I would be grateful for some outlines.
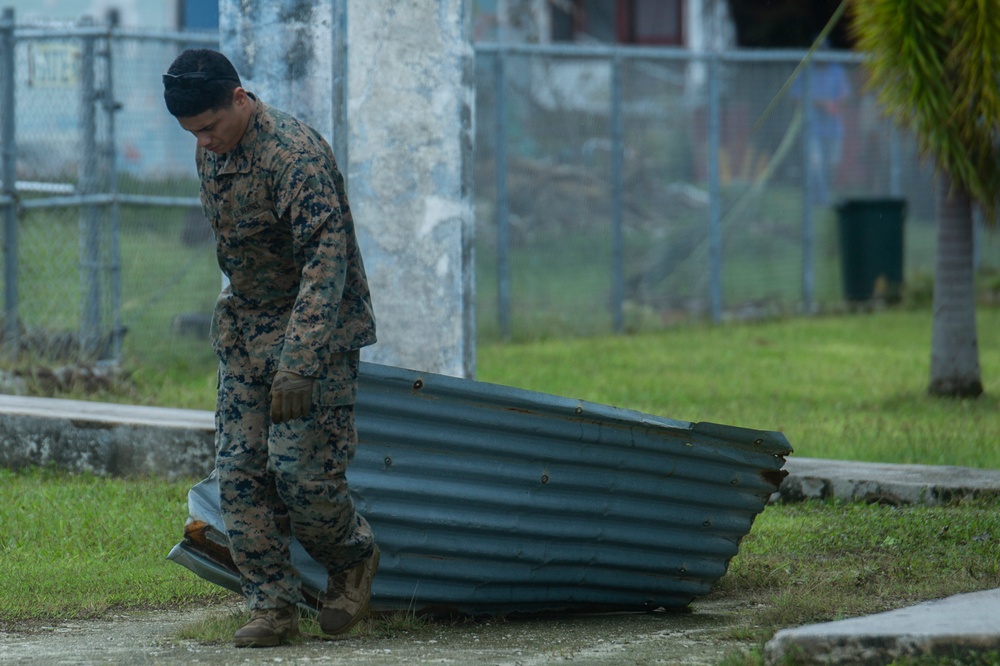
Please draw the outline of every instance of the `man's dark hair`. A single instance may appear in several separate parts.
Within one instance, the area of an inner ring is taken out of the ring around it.
[[[178,55],[163,76],[164,90],[164,99],[168,110],[173,116],[181,118],[196,116],[207,111],[227,108],[232,102],[232,91],[242,84],[234,67],[224,54],[208,49],[188,49]]]

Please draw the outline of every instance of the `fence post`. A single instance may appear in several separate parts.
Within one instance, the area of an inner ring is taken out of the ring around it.
[[[114,36],[113,31],[117,28],[119,16],[117,10],[110,10],[107,15],[108,21],[108,32],[105,41],[105,49],[102,54],[105,60],[105,72],[104,89],[101,95],[108,131],[104,152],[104,166],[108,174],[108,187],[111,198],[109,213],[110,251],[109,266],[111,289],[111,308],[113,320],[109,353],[112,359],[117,360],[121,357],[122,339],[124,331],[121,315],[122,289],[121,278],[120,225],[120,205],[118,199],[118,168],[116,138],[116,122],[115,115],[122,105],[116,101],[114,90],[114,67],[113,52]]]
[[[95,108],[96,88],[94,71],[95,53],[95,36],[86,32],[81,37],[80,88],[81,115],[80,124],[82,156],[78,172],[79,190],[83,199],[79,220],[80,247],[81,299],[80,353],[82,358],[93,358],[97,351],[100,321],[100,232],[97,206],[92,199],[97,190],[99,163],[96,141],[97,128]],[[81,21],[81,26],[88,27],[92,25],[92,20],[85,16]]]
[[[0,93],[0,144],[2,148],[2,182],[4,294],[4,353],[13,358],[19,351],[18,304],[18,250],[15,123],[15,73],[16,69],[14,32],[15,18],[13,8],[4,8],[0,25],[0,79],[2,86]]]
[[[707,164],[709,187],[709,247],[711,320],[717,323],[722,320],[722,238],[721,201],[719,165],[721,123],[720,119],[721,111],[720,76],[721,64],[718,52],[713,51],[709,58],[709,115]]]
[[[501,338],[505,340],[510,339],[510,312],[509,255],[509,218],[507,180],[506,126],[507,122],[506,103],[506,49],[502,44],[495,54],[494,68],[496,108],[495,127],[495,169],[497,244],[498,314]]]
[[[622,77],[622,57],[616,48],[611,62],[612,146],[612,260],[613,282],[612,291],[614,331],[621,334],[624,329],[623,304],[624,296],[624,245],[623,222],[623,175],[624,149],[622,99],[623,92]]]
[[[332,30],[333,74],[332,78],[333,134],[332,138],[334,153],[346,180],[349,170],[349,135],[347,121],[347,88],[348,68],[347,45],[347,24],[348,0],[334,0],[332,7]]]
[[[891,197],[902,197],[902,165],[901,148],[899,134],[895,122],[885,121],[885,123],[888,127],[889,143],[889,172],[890,176],[889,189],[889,193]]]
[[[824,166],[812,164],[812,149],[810,145],[814,133],[812,107],[812,63],[810,59],[803,72],[803,83],[801,112],[803,116],[802,121],[803,167],[802,171],[804,179],[802,238],[802,287],[803,311],[808,314],[815,310],[814,302],[815,279],[814,272],[814,234],[813,203],[815,195],[814,169],[820,169]]]

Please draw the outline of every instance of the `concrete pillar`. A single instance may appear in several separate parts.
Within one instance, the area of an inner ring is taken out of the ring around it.
[[[333,139],[338,109],[330,101],[335,100],[334,71],[341,63],[334,63],[333,39],[339,27],[334,21],[335,7],[343,0],[220,0],[220,49],[230,58],[240,75],[246,88],[271,105],[291,113],[320,131],[329,140]]]
[[[370,271],[381,340],[373,355],[378,362],[472,378],[475,371],[472,169],[474,83],[473,76],[474,56],[469,38],[471,9],[465,0],[351,0],[348,12],[348,117],[351,151],[351,199],[359,218],[371,227],[372,241],[363,248]]]
[[[473,52],[469,39],[471,7],[463,0],[347,0],[347,147],[339,147],[336,139],[340,69],[337,62],[338,12],[345,0],[220,0],[220,45],[246,80],[245,86],[267,102],[307,121],[330,139],[346,177],[376,310],[379,343],[364,352],[364,360],[468,378],[475,375],[475,347],[472,180]]]

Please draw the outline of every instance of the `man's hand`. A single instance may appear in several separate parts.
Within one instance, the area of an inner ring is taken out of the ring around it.
[[[314,380],[289,371],[278,371],[272,383],[270,413],[271,421],[276,424],[289,420],[301,418],[309,412],[312,406],[313,385]]]

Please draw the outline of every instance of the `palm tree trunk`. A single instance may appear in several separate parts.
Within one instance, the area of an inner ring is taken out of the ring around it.
[[[972,201],[967,190],[942,172],[939,181],[941,187],[937,226],[937,242],[933,298],[933,318],[929,393],[934,395],[958,397],[977,397],[983,393],[979,362],[975,306]]]

